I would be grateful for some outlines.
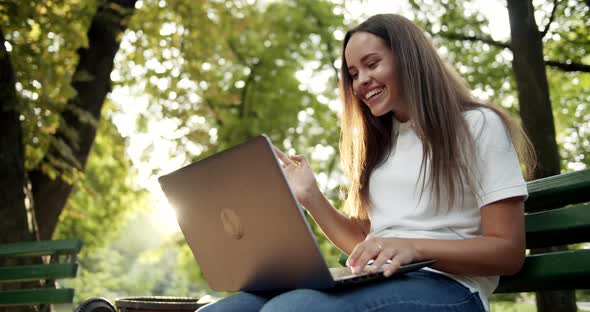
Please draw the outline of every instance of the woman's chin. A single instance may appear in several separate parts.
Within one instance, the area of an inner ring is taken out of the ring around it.
[[[384,109],[383,107],[375,106],[369,106],[369,108],[373,116],[378,117],[380,117],[388,113],[391,110]]]

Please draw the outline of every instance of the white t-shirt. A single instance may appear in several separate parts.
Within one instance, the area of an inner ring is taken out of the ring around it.
[[[495,201],[517,196],[528,196],[526,185],[522,175],[515,149],[510,139],[508,131],[499,116],[490,109],[482,108],[463,113],[475,142],[477,155],[472,165],[478,167],[476,179],[479,190],[473,191],[465,184],[463,198],[457,189],[453,207],[448,207],[447,194],[441,194],[440,203],[437,210],[435,196],[427,182],[422,194],[422,176],[420,172],[422,157],[422,143],[409,122],[403,123],[394,120],[393,146],[389,158],[374,170],[370,178],[369,191],[371,204],[369,214],[371,229],[369,236],[386,237],[444,239],[463,239],[481,236],[480,208]],[[489,310],[488,299],[498,285],[499,276],[458,276],[433,270],[453,278],[474,292],[478,292],[487,311]],[[429,179],[430,171],[427,166],[426,179]]]

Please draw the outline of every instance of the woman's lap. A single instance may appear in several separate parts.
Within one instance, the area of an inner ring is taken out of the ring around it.
[[[455,281],[439,274],[421,270],[381,282],[321,291],[308,289],[299,289],[279,294],[263,293],[240,293],[203,308],[199,312],[230,311],[261,311],[265,312],[278,311],[335,311],[342,312],[413,311],[485,311],[477,294],[472,294],[467,288]]]

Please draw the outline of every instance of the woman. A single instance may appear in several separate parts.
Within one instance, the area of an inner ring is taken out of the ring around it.
[[[516,273],[523,263],[525,250],[524,225],[524,203],[527,193],[517,154],[527,163],[532,163],[533,154],[525,135],[504,113],[473,98],[467,86],[454,70],[445,64],[423,32],[410,21],[399,15],[375,15],[348,32],[344,38],[341,74],[341,93],[344,104],[340,153],[345,172],[351,180],[345,205],[350,216],[341,215],[321,193],[306,159],[302,156],[287,156],[277,150],[294,193],[334,244],[349,255],[347,265],[355,271],[384,269],[384,276],[390,276],[401,265],[426,259],[437,259],[432,267],[377,283],[339,290],[324,291],[301,289],[278,294],[258,293],[241,293],[206,307],[203,311],[489,311],[487,298],[497,286],[498,276]],[[365,267],[373,259],[373,265]]]

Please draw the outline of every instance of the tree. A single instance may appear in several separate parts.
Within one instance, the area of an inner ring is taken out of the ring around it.
[[[11,102],[3,102],[3,110],[12,114],[6,127],[13,130],[2,133],[12,137],[3,148],[7,159],[14,159],[11,173],[2,176],[2,184],[13,184],[16,190],[29,189],[33,229],[38,228],[38,239],[50,239],[55,229],[57,221],[75,182],[80,179],[96,134],[96,129],[106,94],[110,91],[110,74],[120,38],[134,9],[135,0],[102,1],[100,5],[69,2],[61,4],[50,2],[9,2],[2,6],[2,29],[8,29],[7,42],[13,51],[9,53],[11,61],[16,63],[15,71],[3,72],[6,77],[16,76],[16,84],[6,84],[2,91],[6,93],[16,86],[17,96],[6,98]],[[27,224],[21,203],[23,191],[11,191],[0,203],[0,214],[7,220],[19,220],[16,224]],[[3,234],[2,242],[18,241],[31,236],[28,229],[21,226]],[[64,23],[60,18],[73,18],[79,18],[71,23]],[[78,58],[77,66],[71,71],[74,64],[72,60]],[[86,21],[90,22],[90,28],[83,27]],[[24,158],[18,151],[23,151],[23,143],[25,151]],[[19,132],[19,127],[23,127],[25,131]]]

